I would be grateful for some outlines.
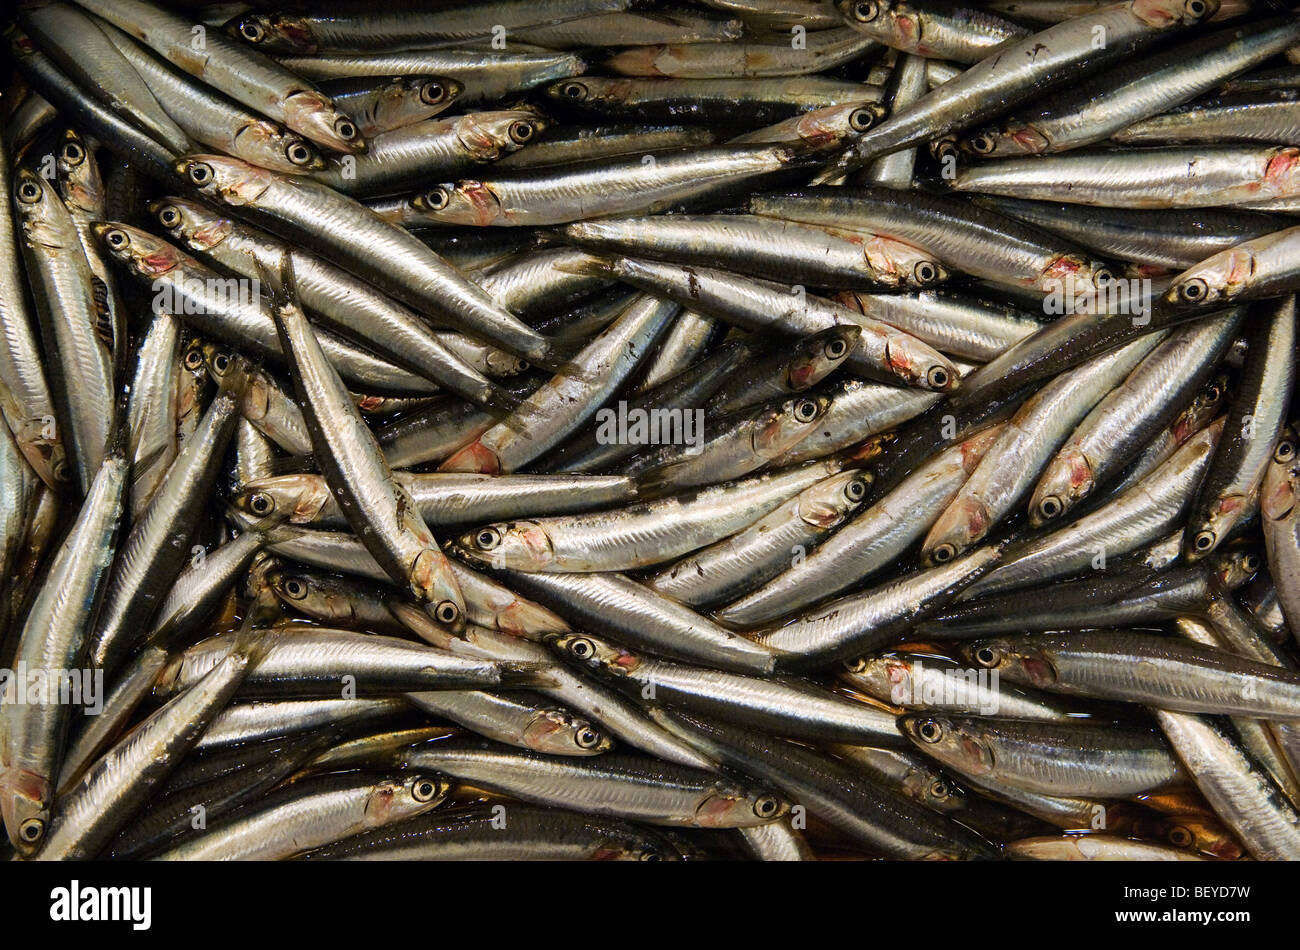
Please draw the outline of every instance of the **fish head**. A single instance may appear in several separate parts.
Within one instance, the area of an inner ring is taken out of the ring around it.
[[[1210,379],[1188,408],[1179,415],[1171,426],[1171,431],[1180,445],[1197,432],[1204,428],[1220,412],[1230,393],[1229,379],[1226,373],[1220,373]]]
[[[1251,242],[1244,242],[1213,255],[1174,278],[1164,296],[1167,301],[1178,306],[1201,308],[1236,297],[1248,287],[1256,272],[1257,261],[1254,247]]]
[[[994,752],[977,719],[968,719],[927,714],[908,714],[899,718],[898,725],[901,732],[928,756],[964,774],[978,776],[992,772],[995,766]]]
[[[264,53],[311,54],[319,51],[319,43],[308,21],[303,18],[285,14],[249,12],[232,18],[223,25],[225,32],[233,38],[246,42]]]
[[[1263,553],[1259,546],[1247,543],[1224,547],[1214,552],[1208,560],[1211,571],[1225,590],[1237,590],[1251,580],[1259,571],[1264,563]]]
[[[1056,681],[1057,675],[1050,653],[1042,642],[1034,638],[1014,638],[1006,637],[973,641],[963,646],[961,652],[964,658],[976,668],[996,671],[999,675],[1014,683],[1049,689]]]
[[[278,177],[276,173],[230,156],[207,154],[197,154],[180,157],[174,164],[175,170],[205,196],[233,206],[242,206],[257,201]]]
[[[962,152],[983,158],[992,157],[1011,157],[1042,154],[1050,148],[1051,144],[1045,136],[1030,123],[1012,123],[999,128],[983,129],[961,140],[958,145]]]
[[[234,136],[232,150],[240,157],[259,167],[286,174],[302,174],[307,172],[325,170],[329,165],[313,142],[299,135],[265,119],[250,119],[242,124]]]
[[[830,477],[816,484],[799,496],[796,503],[797,516],[807,525],[821,529],[833,528],[864,501],[868,493],[870,481],[865,473],[853,469]]]
[[[751,440],[753,450],[760,458],[772,458],[782,453],[811,433],[830,405],[830,399],[821,393],[784,401],[775,412],[760,415]]]
[[[1132,0],[1131,11],[1134,16],[1151,27],[1166,28],[1179,25],[1189,26],[1210,19],[1218,12],[1221,0]]]
[[[1209,498],[1189,521],[1183,536],[1183,555],[1188,562],[1198,561],[1210,555],[1229,535],[1234,527],[1251,514],[1258,500],[1254,495],[1248,496],[1238,492],[1229,491]]]
[[[546,126],[545,120],[537,113],[520,110],[507,110],[467,115],[456,119],[456,138],[467,153],[479,161],[492,161],[518,150],[536,139]]]
[[[139,229],[117,222],[99,222],[92,225],[92,229],[100,242],[113,257],[128,266],[143,278],[159,278],[187,262],[188,258],[181,251],[162,239]]]
[[[456,224],[482,227],[493,224],[501,215],[502,211],[499,201],[489,185],[477,180],[467,179],[459,182],[440,184],[412,199],[412,206],[424,216],[441,224]]]
[[[325,479],[318,475],[304,473],[280,476],[271,476],[246,482],[233,496],[233,505],[258,520],[270,519],[275,522],[287,519],[292,523],[301,524],[315,521],[332,496]]]
[[[837,7],[846,24],[856,31],[872,37],[884,45],[910,52],[917,52],[921,39],[921,24],[919,14],[906,3],[895,0],[839,0]]]
[[[596,669],[616,677],[624,677],[635,671],[642,663],[641,658],[618,645],[605,641],[586,633],[564,633],[549,641],[562,655],[580,665]]]
[[[365,808],[366,824],[372,826],[382,825],[424,813],[436,807],[446,800],[453,787],[450,780],[440,775],[416,773],[402,778],[394,778],[378,782],[373,788]]]
[[[801,391],[815,385],[844,362],[856,347],[862,335],[862,328],[854,324],[838,324],[799,342],[786,369],[786,384],[792,391]]]
[[[357,599],[366,595],[341,578],[284,568],[268,572],[266,579],[267,584],[282,602],[303,614],[317,620],[343,625],[353,624],[358,620]]]
[[[150,201],[148,208],[165,231],[172,237],[183,242],[193,250],[207,251],[219,245],[232,233],[234,226],[230,220],[218,214],[200,203],[171,196]]]
[[[706,828],[730,828],[753,827],[769,823],[787,813],[791,804],[770,790],[762,789],[748,789],[722,783],[713,786],[697,808],[695,815],[695,825]]]
[[[1274,447],[1274,452],[1266,470],[1261,491],[1260,503],[1261,515],[1268,522],[1279,522],[1288,518],[1296,508],[1297,499],[1300,495],[1300,445],[1294,428],[1287,426]]]
[[[21,768],[11,767],[0,773],[0,811],[10,842],[20,855],[29,856],[36,852],[45,839],[49,828],[53,789],[48,779]]]
[[[42,176],[27,168],[23,167],[15,170],[11,205],[18,211],[24,236],[34,244],[54,249],[60,248],[65,243],[60,240],[59,233],[64,230],[57,227],[58,216],[68,214],[53,185]]]
[[[549,535],[542,524],[536,521],[517,521],[492,524],[462,535],[459,541],[459,548],[471,558],[494,568],[539,571],[545,570],[556,557]]]
[[[986,535],[991,525],[992,519],[987,507],[976,495],[962,493],[945,509],[931,529],[922,546],[922,561],[925,566],[932,567],[948,563],[966,551]]]
[[[602,730],[588,720],[557,709],[550,709],[539,712],[525,728],[523,734],[526,745],[531,749],[540,753],[560,755],[595,755],[606,751],[613,746],[612,739]]]
[[[885,654],[877,656],[866,656],[845,662],[845,682],[876,700],[898,706],[906,705],[900,699],[919,693],[912,686],[912,666],[906,657],[894,654]]]
[[[934,286],[947,280],[950,274],[930,252],[894,238],[877,235],[858,235],[852,239],[862,247],[864,259],[875,278],[887,284],[916,289],[922,289]]]
[[[1159,834],[1173,846],[1180,849],[1212,855],[1223,860],[1239,860],[1247,854],[1230,832],[1215,819],[1193,814],[1175,816],[1162,820],[1157,827]]]
[[[69,128],[65,130],[57,156],[56,166],[58,171],[60,189],[66,205],[97,215],[102,212],[104,198],[103,185],[96,163],[86,140],[75,129]]]
[[[1088,456],[1076,446],[1072,444],[1063,447],[1053,459],[1036,486],[1029,507],[1029,517],[1032,527],[1039,528],[1056,521],[1091,493],[1095,485],[1094,468]]]
[[[283,100],[284,118],[285,125],[317,144],[339,153],[352,154],[367,152],[367,145],[356,122],[336,108],[330,98],[313,89],[304,89],[293,92]]]

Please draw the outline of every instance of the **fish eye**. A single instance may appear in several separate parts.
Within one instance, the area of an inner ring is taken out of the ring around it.
[[[260,516],[264,516],[272,512],[275,506],[273,498],[268,493],[262,492],[256,492],[248,497],[248,506],[250,511],[254,514]]]
[[[292,142],[285,148],[285,155],[289,162],[297,166],[304,166],[312,162],[314,156],[313,152],[305,143],[299,142]]]
[[[1049,495],[1042,499],[1038,505],[1038,512],[1041,517],[1048,520],[1056,518],[1062,513],[1063,505],[1060,499],[1054,495]]]
[[[876,19],[879,14],[879,7],[877,3],[872,0],[862,0],[862,2],[855,3],[852,8],[852,14],[855,19],[860,22],[867,23]]]
[[[439,622],[445,625],[450,625],[455,623],[459,620],[461,613],[460,608],[453,602],[448,599],[439,603],[436,607],[434,613],[435,619]]]
[[[191,165],[188,173],[191,182],[197,186],[203,186],[211,182],[214,178],[214,171],[209,164],[201,162],[196,162]]]
[[[1245,572],[1250,573],[1254,573],[1259,570],[1260,564],[1257,554],[1246,554],[1242,560],[1242,567]]]
[[[843,339],[837,338],[830,341],[825,348],[825,355],[831,359],[837,360],[843,357],[847,352],[847,344]]]
[[[481,530],[475,535],[475,543],[481,550],[491,550],[498,546],[502,539],[501,534],[497,529],[489,527]]]
[[[754,813],[757,817],[767,819],[775,816],[778,812],[780,807],[778,802],[773,796],[765,795],[756,799],[753,806]]]
[[[437,796],[438,790],[438,784],[432,780],[428,779],[422,779],[415,782],[412,789],[412,796],[417,802],[424,803],[431,801]]]
[[[1215,403],[1219,401],[1222,396],[1222,389],[1217,385],[1211,385],[1205,393],[1205,400],[1209,403]]]
[[[1167,836],[1170,843],[1178,847],[1187,847],[1191,845],[1193,841],[1193,835],[1188,829],[1182,826],[1174,826],[1169,831]]]
[[[875,125],[877,120],[877,114],[873,109],[865,108],[859,108],[850,113],[848,119],[848,123],[851,129],[855,131],[862,132],[867,131]]]
[[[1209,287],[1205,280],[1198,278],[1194,278],[1185,282],[1177,291],[1179,299],[1187,303],[1197,303],[1206,299],[1209,294]]]
[[[970,147],[977,155],[988,155],[993,153],[996,148],[996,142],[992,134],[988,133],[979,133],[970,140]]]
[[[938,564],[943,564],[952,560],[956,555],[956,549],[953,544],[945,542],[937,546],[931,553],[931,559]]]
[[[532,123],[522,120],[511,123],[508,130],[509,137],[515,143],[521,145],[525,144],[533,138],[535,129]]]
[[[261,25],[254,20],[246,20],[240,23],[239,29],[240,35],[249,42],[256,43],[262,42],[266,37],[265,31]]]
[[[917,736],[927,743],[937,743],[943,736],[943,728],[936,720],[930,719],[925,719],[916,724],[916,730]]]
[[[935,366],[930,368],[927,374],[927,381],[930,387],[934,389],[943,389],[948,386],[950,379],[949,372],[943,367],[939,366]]]
[[[939,276],[937,267],[931,261],[921,261],[916,264],[914,270],[914,276],[918,283],[923,284],[928,284],[936,280]]]
[[[1116,280],[1115,275],[1110,268],[1103,266],[1096,266],[1093,271],[1093,282],[1095,286],[1101,287],[1107,284],[1112,283]]]
[[[213,369],[218,375],[222,375],[228,370],[230,363],[230,355],[224,352],[220,352],[214,355],[212,362]]]
[[[104,239],[111,248],[120,249],[127,247],[130,243],[129,235],[119,229],[113,229],[104,234]]]
[[[657,852],[649,850],[641,852],[639,859],[640,861],[651,862],[658,862],[663,860],[662,856]]]
[[[1214,532],[1209,530],[1204,530],[1197,533],[1194,539],[1193,544],[1196,551],[1201,552],[1205,552],[1213,548],[1216,542],[1216,536]]]
[[[811,400],[801,400],[795,405],[793,414],[797,421],[806,423],[814,420],[818,414],[817,404]]]
[[[38,818],[29,818],[20,825],[19,832],[19,836],[24,842],[31,843],[38,841],[44,835],[45,829],[45,822]]]
[[[1275,447],[1274,460],[1280,463],[1285,463],[1291,461],[1295,456],[1295,446],[1293,442],[1288,439],[1284,439]]]
[[[448,93],[447,89],[442,83],[435,81],[429,81],[422,85],[420,92],[420,98],[423,103],[430,105],[434,105],[439,104],[447,99]]]
[[[1199,18],[1204,16],[1207,11],[1206,3],[1202,0],[1187,0],[1185,7],[1186,12],[1193,17]]]
[[[568,99],[579,100],[585,99],[588,94],[588,89],[583,83],[577,82],[570,82],[563,84],[560,88],[561,95]]]
[[[579,638],[574,640],[570,643],[568,648],[570,653],[576,658],[582,660],[588,659],[592,657],[596,654],[596,648],[593,642],[584,638]]]
[[[941,780],[935,780],[930,787],[929,793],[932,798],[939,801],[945,801],[950,795],[950,790],[946,783]]]
[[[861,478],[855,478],[846,485],[844,491],[845,496],[849,501],[856,502],[861,501],[865,496],[867,488],[866,484]]]
[[[432,211],[439,211],[445,209],[448,205],[450,201],[450,192],[445,188],[440,186],[426,193],[422,199],[425,205]]]
[[[576,744],[583,749],[589,749],[597,747],[600,743],[601,739],[600,733],[589,726],[581,728],[576,734],[575,737]]]
[[[76,142],[66,142],[61,151],[61,156],[65,163],[72,166],[80,165],[86,157],[85,152],[81,145]]]
[[[358,134],[356,125],[349,119],[345,117],[339,117],[334,124],[334,130],[339,137],[345,141],[349,141],[355,138]]]
[[[1000,651],[993,647],[987,645],[978,648],[972,652],[972,657],[981,667],[990,668],[997,666],[1001,658]]]
[[[177,226],[181,223],[181,215],[179,211],[175,206],[167,205],[160,209],[158,216],[160,223],[166,228],[173,228]]]
[[[305,596],[307,589],[306,584],[300,580],[295,578],[291,578],[285,581],[283,588],[286,594],[294,599],[300,599]]]
[[[32,204],[38,202],[42,196],[42,189],[36,183],[29,181],[22,181],[16,190],[16,194],[19,200],[26,204]]]
[[[64,461],[60,461],[53,467],[53,475],[56,481],[63,483],[71,481],[71,471],[69,465]]]
[[[184,364],[186,368],[192,371],[196,370],[202,367],[203,363],[203,357],[202,352],[196,348],[188,351],[185,355],[184,360]]]

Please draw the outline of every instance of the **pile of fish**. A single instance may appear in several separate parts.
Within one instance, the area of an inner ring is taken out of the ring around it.
[[[1272,0],[997,0],[973,10],[944,0],[399,0],[349,1],[65,0],[22,4],[6,27],[0,190],[0,797],[5,859],[1205,859],[1300,859],[1300,458],[1295,385],[1300,277],[1300,12]]]

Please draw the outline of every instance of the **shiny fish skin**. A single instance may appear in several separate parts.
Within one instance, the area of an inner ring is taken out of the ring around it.
[[[922,713],[903,716],[899,728],[923,752],[964,775],[977,779],[987,777],[1033,793],[1054,796],[1084,796],[1121,797],[1161,789],[1187,780],[1171,749],[1160,735],[1146,730],[1080,722],[1060,723],[1002,719],[987,719]],[[1062,746],[1070,750],[1065,756],[1058,753]]]
[[[1300,275],[1300,19],[1279,0],[403,0],[378,8],[351,0],[32,0],[10,18],[0,108],[0,555],[0,860],[1300,860],[1300,559],[1296,304]],[[592,914],[594,898],[553,874],[524,897]],[[57,668],[69,696],[34,696],[27,671]]]
[[[590,813],[685,827],[728,828],[761,825],[787,812],[789,804],[769,792],[740,788],[708,773],[633,756],[608,754],[587,759],[562,759],[543,757],[480,743],[433,742],[415,746],[404,755],[406,766],[449,774],[464,784],[507,792],[534,804],[568,804]]]
[[[280,235],[301,240],[309,247],[319,248],[328,258],[422,312],[435,314],[534,362],[545,365],[552,356],[546,340],[494,303],[487,294],[418,240],[325,185],[300,178],[282,176],[227,157],[208,155],[179,159],[175,168],[204,193],[244,212]],[[371,259],[382,247],[392,267],[376,270]],[[348,221],[346,228],[336,222]]]
[[[449,790],[447,784],[430,776],[416,774],[379,777],[365,775],[330,777],[297,783],[253,806],[246,806],[196,835],[187,837],[152,860],[282,860],[303,851],[323,846],[365,830],[417,816],[440,804]]]
[[[303,855],[303,860],[316,861],[341,860],[534,861],[671,861],[680,859],[672,844],[650,829],[614,818],[522,805],[512,805],[507,826],[503,829],[495,812],[488,806],[451,810],[438,809],[420,818],[356,836]]]
[[[996,50],[857,141],[834,168],[847,171],[870,159],[912,145],[926,138],[941,135],[1022,102],[1049,87],[1077,77],[1084,67],[1096,71],[1101,65],[1158,40],[1161,35],[1191,26],[1218,11],[1218,3],[1211,0],[1188,6],[1179,0],[1139,1],[1115,4],[1069,20],[1012,42]],[[1106,37],[1106,49],[1099,54],[1092,44],[1098,27]]]
[[[1296,348],[1296,298],[1292,295],[1274,304],[1262,305],[1265,310],[1254,317],[1257,322],[1251,329],[1252,351],[1243,370],[1241,382],[1229,404],[1222,437],[1191,510],[1184,539],[1184,556],[1190,559],[1202,557],[1215,550],[1254,504],[1275,443],[1282,429],[1295,380],[1294,362],[1286,356]]]
[[[838,463],[819,462],[649,502],[582,515],[499,523],[463,536],[458,548],[474,562],[482,566],[524,571],[577,572],[628,570],[666,561],[731,534],[758,519],[806,487],[839,470]]]
[[[1172,711],[1195,713],[1220,712],[1256,718],[1300,718],[1300,677],[1265,663],[1254,663],[1198,646],[1145,634],[1096,631],[1077,634],[1049,634],[980,641],[966,645],[962,650],[977,666],[997,670],[1011,681],[1055,692],[1140,702]]]
[[[94,301],[93,277],[72,216],[51,184],[25,168],[14,175],[13,204],[21,226],[20,241],[46,350],[57,355],[57,362],[51,365],[58,414],[67,426],[71,453],[81,491],[86,492],[105,455],[114,421],[116,403],[113,394],[112,362],[109,348],[96,330],[99,323]]]
[[[290,364],[316,456],[345,516],[363,542],[395,582],[408,584],[417,598],[433,603],[443,621],[452,625],[464,618],[464,599],[441,551],[406,492],[394,480],[378,444],[323,351],[298,303],[292,263],[287,260],[276,280],[273,313],[283,350]]]
[[[95,613],[116,542],[118,525],[123,510],[129,462],[120,448],[107,455],[91,484],[81,512],[48,568],[47,576],[19,634],[16,662],[55,677],[58,671],[75,669],[85,653],[87,631]],[[0,809],[11,843],[26,856],[39,848],[48,832],[62,749],[73,711],[72,703],[16,701],[7,688],[1,769]]]
[[[142,0],[77,0],[78,5],[140,40],[169,61],[272,120],[280,121],[310,140],[335,151],[364,152],[365,142],[350,119],[338,112],[331,102],[303,79],[266,58],[247,52],[241,45],[214,31],[208,31],[204,57],[195,57],[190,48],[192,33],[190,22]]]

